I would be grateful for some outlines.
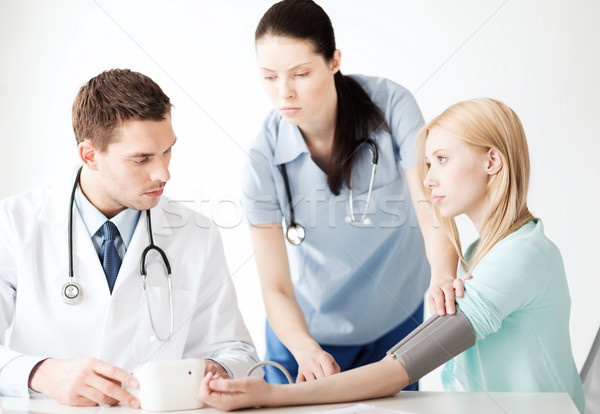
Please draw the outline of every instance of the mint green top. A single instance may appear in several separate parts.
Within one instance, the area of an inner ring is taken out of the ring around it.
[[[465,296],[456,300],[476,333],[477,341],[475,345],[446,364],[442,374],[442,380],[446,389],[455,390],[457,384],[467,391],[516,392],[567,392],[583,414],[584,398],[582,387],[572,354],[569,332],[570,298],[564,267],[559,250],[544,234],[542,221],[538,219],[527,223],[495,245],[476,267],[472,273],[473,279],[465,281]],[[470,246],[465,255],[467,262],[478,241]],[[458,275],[464,274],[465,270],[461,267]]]

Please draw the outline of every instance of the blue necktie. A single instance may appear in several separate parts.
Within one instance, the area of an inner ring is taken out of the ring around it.
[[[115,243],[116,237],[120,234],[115,224],[109,221],[106,221],[101,228],[103,237],[103,241],[100,249],[100,253],[99,257],[102,264],[111,294],[122,262],[116,249]]]

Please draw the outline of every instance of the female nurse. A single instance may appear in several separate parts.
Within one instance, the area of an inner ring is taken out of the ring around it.
[[[427,196],[433,203],[442,229],[454,243],[461,259],[460,273],[471,272],[472,278],[464,278],[464,297],[457,300],[460,313],[454,316],[428,320],[434,323],[456,322],[460,318],[467,331],[449,330],[433,339],[435,332],[427,330],[427,322],[419,328],[424,333],[420,348],[413,342],[395,347],[390,354],[378,362],[310,383],[287,385],[266,384],[262,379],[245,379],[235,380],[215,379],[209,374],[201,385],[201,399],[224,410],[262,405],[288,405],[350,401],[394,395],[415,379],[408,368],[416,361],[435,361],[429,370],[449,359],[452,346],[461,342],[463,336],[473,336],[464,351],[445,366],[442,377],[446,389],[484,392],[567,392],[581,413],[584,409],[583,390],[572,354],[569,332],[570,297],[560,250],[545,236],[542,221],[531,214],[526,204],[529,179],[529,155],[523,127],[516,114],[507,106],[496,100],[481,98],[455,104],[423,128],[419,135],[417,160]],[[453,218],[465,213],[474,224],[480,236],[462,255],[457,231]],[[395,348],[409,358],[393,358]],[[462,280],[453,282],[458,291],[463,289]],[[437,344],[450,344],[439,349]]]
[[[268,318],[266,330],[267,359],[282,363],[298,381],[316,379],[381,359],[389,348],[422,322],[424,293],[431,281],[430,307],[441,314],[454,312],[454,281],[458,258],[449,240],[432,223],[431,204],[414,202],[423,198],[414,166],[414,139],[424,120],[410,91],[386,79],[359,75],[345,76],[340,73],[341,53],[336,49],[332,24],[322,8],[310,0],[285,0],[269,8],[258,24],[255,35],[257,61],[265,90],[275,109],[266,118],[262,130],[251,144],[244,176],[242,201],[248,222]],[[268,382],[285,382],[285,377],[278,371],[267,366]]]

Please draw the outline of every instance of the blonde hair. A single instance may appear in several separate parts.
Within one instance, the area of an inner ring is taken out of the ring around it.
[[[494,148],[500,155],[504,164],[488,185],[487,196],[490,208],[481,230],[481,238],[471,255],[467,264],[462,253],[459,236],[454,219],[443,217],[438,208],[434,206],[433,211],[442,229],[456,249],[465,270],[471,272],[479,262],[490,250],[494,245],[526,223],[534,218],[527,208],[527,197],[530,168],[528,148],[524,131],[521,122],[512,109],[502,102],[488,98],[477,98],[454,104],[422,128],[417,137],[417,166],[419,177],[425,193],[430,201],[431,191],[423,184],[428,170],[425,161],[425,145],[429,132],[434,128],[438,128],[461,140],[478,152],[484,153]]]

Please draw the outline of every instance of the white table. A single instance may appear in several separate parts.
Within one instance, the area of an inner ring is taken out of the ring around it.
[[[566,393],[500,393],[422,392],[403,392],[394,397],[374,400],[363,401],[363,403],[374,405],[383,409],[406,411],[421,414],[561,414],[579,414],[574,404]],[[48,413],[73,414],[82,414],[105,413],[114,414],[151,413],[147,411],[135,410],[123,406],[107,407],[68,407],[47,399],[24,399],[3,397],[0,401],[4,414],[44,414]],[[268,413],[288,414],[307,413],[351,406],[357,403],[337,404],[243,410],[238,412],[257,414]],[[213,414],[222,412],[211,407],[199,410],[171,412],[171,414]]]

